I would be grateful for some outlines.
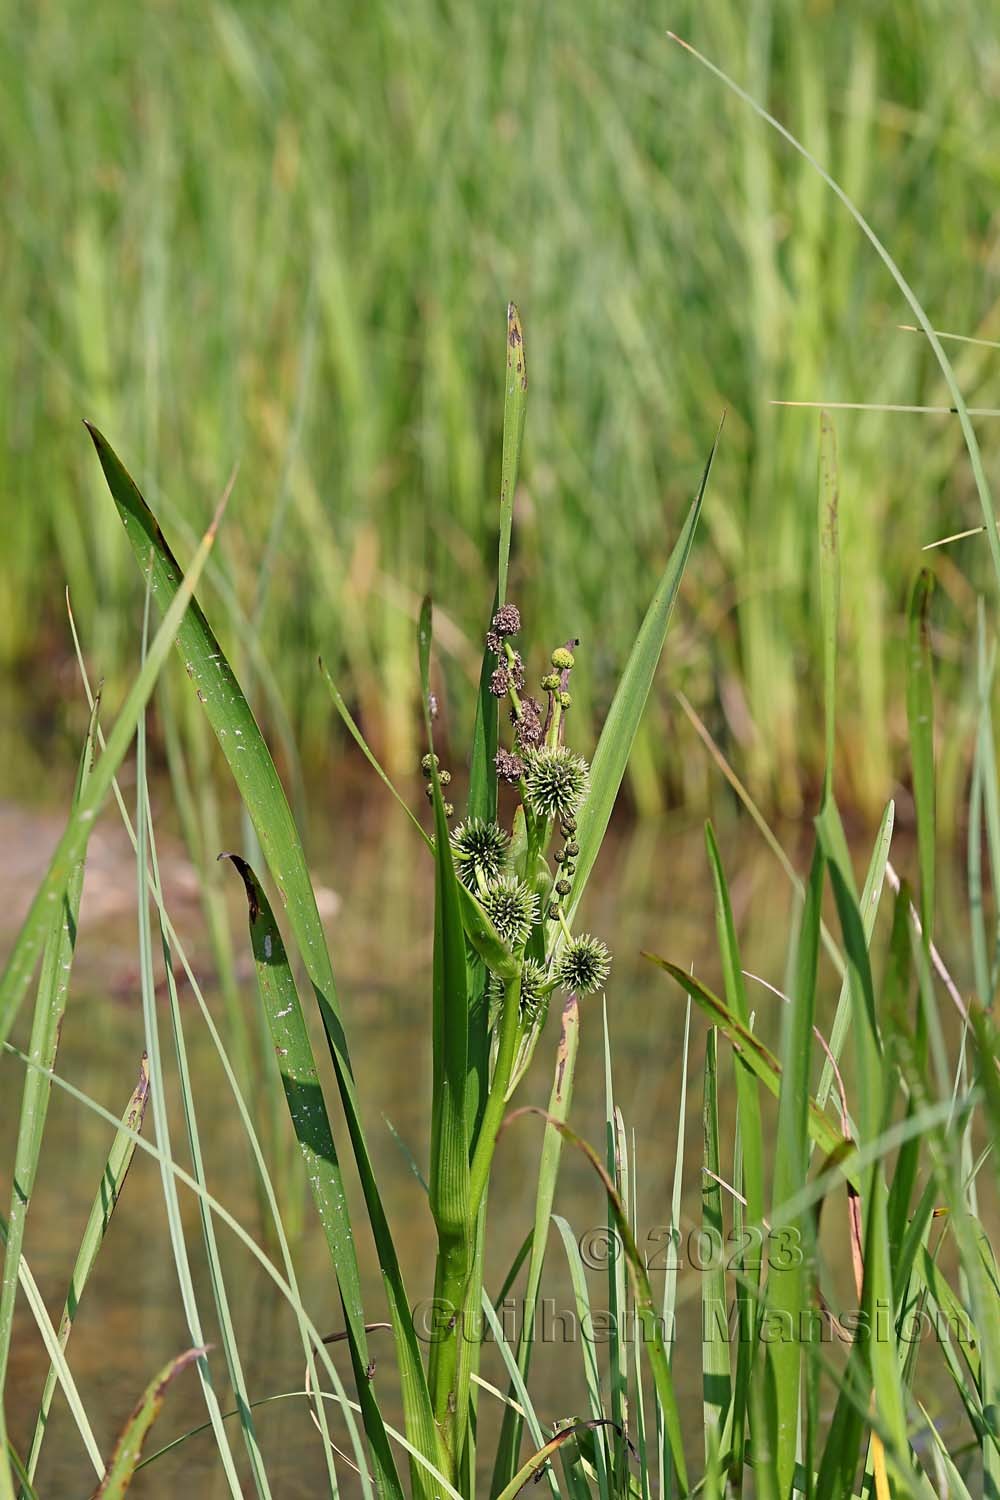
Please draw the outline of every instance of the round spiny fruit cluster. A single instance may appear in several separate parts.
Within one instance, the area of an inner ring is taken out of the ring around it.
[[[473,817],[465,821],[452,831],[450,838],[459,879],[470,890],[477,890],[480,875],[485,882],[495,881],[504,871],[510,840],[505,830],[496,823]]]
[[[482,896],[482,905],[501,939],[512,948],[522,948],[528,939],[532,928],[539,919],[539,899],[527,884],[513,875],[503,875],[493,882]]]
[[[563,950],[556,964],[555,977],[560,987],[566,991],[582,995],[604,988],[610,970],[611,956],[608,949],[604,943],[587,934],[573,939]]]
[[[587,794],[589,787],[589,774],[586,761],[564,745],[538,747],[524,754],[524,772],[525,800],[536,815],[549,819],[565,820],[574,816]]]
[[[533,1022],[542,1012],[553,982],[548,979],[543,965],[531,959],[525,959],[522,969],[519,1005],[522,1019]],[[503,980],[496,975],[490,974],[488,992],[491,1018],[502,1004],[505,988]]]

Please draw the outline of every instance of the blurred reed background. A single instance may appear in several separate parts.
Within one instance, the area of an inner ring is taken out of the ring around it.
[[[649,594],[669,552],[722,410],[729,413],[701,536],[670,643],[671,684],[682,686],[764,801],[795,814],[822,760],[820,631],[815,573],[816,413],[772,407],[771,398],[947,404],[936,367],[885,272],[822,182],[667,40],[667,26],[688,37],[772,107],[830,168],[884,237],[941,330],[1000,336],[996,211],[1000,153],[1000,50],[992,7],[970,0],[605,4],[601,0],[224,3],[43,3],[7,11],[0,75],[5,231],[0,240],[0,485],[4,514],[0,617],[3,706],[29,783],[62,749],[75,756],[81,723],[61,588],[67,581],[90,659],[113,696],[134,669],[142,590],[79,417],[93,417],[125,456],[184,558],[235,462],[240,471],[206,600],[273,730],[281,699],[310,773],[329,768],[343,747],[314,664],[320,650],[391,770],[412,768],[419,734],[413,624],[422,592],[434,592],[449,712],[469,715],[495,547],[501,401],[497,374],[507,298],[517,299],[529,330],[530,402],[511,578],[534,639],[584,638],[589,664],[573,711],[598,724]],[[843,597],[840,799],[871,813],[902,766],[904,599],[923,544],[979,520],[954,418],[847,411],[839,416]],[[963,772],[959,737],[974,709],[952,638],[970,631],[987,548],[975,537],[936,557],[947,602],[937,608],[943,732],[940,790],[946,817]],[[650,704],[630,771],[630,790],[643,812],[681,801],[701,806],[711,770],[666,690]],[[969,404],[997,403],[997,351],[952,345]]]

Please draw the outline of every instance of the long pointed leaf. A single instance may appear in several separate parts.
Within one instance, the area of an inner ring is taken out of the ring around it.
[[[676,597],[690,553],[720,434],[716,435],[693,503],[639,631],[604,724],[592,762],[590,792],[579,814],[577,836],[579,851],[576,874],[566,908],[566,921],[570,925],[604,838],[662,652]]]
[[[177,646],[251,818],[315,992],[325,1030],[368,1211],[382,1264],[390,1237],[365,1140],[331,963],[300,839],[272,759],[238,681],[196,599],[177,629]],[[175,595],[191,596],[196,578],[184,577],[150,509],[109,443],[96,428],[89,428],[112,495],[140,567],[150,559],[150,593],[159,606],[172,612]],[[363,1311],[352,1290],[359,1284],[356,1267],[345,1267],[345,1309],[361,1368],[368,1364]],[[391,1494],[402,1496],[395,1470],[383,1476]],[[378,1418],[372,1441],[384,1451],[384,1433]],[[341,1213],[347,1215],[346,1198],[341,1199]]]

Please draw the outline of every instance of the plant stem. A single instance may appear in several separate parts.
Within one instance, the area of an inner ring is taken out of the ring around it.
[[[476,1220],[488,1180],[497,1137],[502,1122],[507,1090],[517,1048],[520,993],[521,989],[521,968],[519,964],[516,975],[506,982],[496,1063],[490,1093],[484,1110],[482,1122],[471,1165],[470,1176],[469,1218],[472,1224]]]

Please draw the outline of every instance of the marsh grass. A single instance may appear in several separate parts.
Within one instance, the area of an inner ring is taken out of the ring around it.
[[[967,656],[978,664],[968,828],[969,932],[942,937],[936,896],[939,833],[932,575],[911,568],[904,692],[916,827],[915,887],[896,880],[881,917],[895,818],[886,802],[860,890],[838,807],[835,770],[844,693],[842,621],[853,583],[844,561],[843,465],[828,417],[821,419],[810,526],[817,578],[822,784],[807,877],[802,880],[703,725],[702,733],[780,861],[795,894],[776,1050],[759,1037],[726,877],[726,841],[706,826],[707,888],[714,902],[722,993],[678,957],[649,957],[688,997],[670,1202],[671,1248],[682,1244],[681,1198],[691,1031],[709,1021],[701,1088],[702,1159],[697,1281],[680,1284],[676,1259],[655,1289],[639,1232],[651,1198],[613,1053],[613,1026],[595,994],[608,982],[608,954],[576,921],[635,747],[702,514],[718,437],[627,658],[588,766],[575,747],[588,722],[575,695],[588,659],[510,601],[513,513],[528,392],[523,328],[512,306],[506,323],[497,566],[479,600],[484,641],[469,728],[468,798],[460,823],[433,705],[442,693],[433,608],[424,600],[412,642],[431,827],[405,801],[329,669],[322,672],[342,722],[411,822],[416,874],[435,889],[426,1209],[435,1230],[434,1335],[426,1351],[418,1339],[393,1223],[373,1167],[349,1032],[296,818],[237,671],[197,599],[219,516],[183,572],[155,516],[104,435],[89,431],[146,593],[139,671],[105,740],[89,683],[90,724],[67,826],[0,979],[0,1036],[23,1090],[0,1303],[0,1396],[6,1382],[16,1289],[21,1285],[52,1357],[28,1457],[2,1428],[0,1500],[35,1494],[54,1383],[60,1382],[102,1496],[125,1492],[173,1376],[196,1371],[223,1484],[232,1495],[273,1493],[262,1408],[275,1399],[309,1400],[331,1494],[470,1500],[487,1474],[491,1500],[511,1500],[532,1481],[569,1500],[651,1500],[652,1494],[847,1497],[995,1493],[1000,1482],[1000,1278],[985,1227],[995,1220],[1000,1091],[993,1003],[1000,963],[1000,822],[992,714],[995,655],[984,605]],[[50,1081],[107,1122],[113,1138],[96,1206],[85,1228],[67,1306],[74,1315],[115,1204],[135,1148],[156,1160],[189,1347],[136,1381],[137,1403],[111,1453],[99,1449],[68,1365],[69,1322],[53,1329],[23,1254]],[[211,804],[199,831],[180,737],[170,757],[198,862],[216,957],[230,974],[225,1036],[214,1023],[163,900],[147,774],[145,713],[172,641],[239,794],[252,835],[232,860],[245,888],[257,1002],[249,1025],[237,1005],[231,933],[208,892]],[[121,1120],[60,1076],[57,1045],[76,941],[76,907],[90,832],[110,792],[135,844],[141,998],[154,1144],[141,1133],[145,1078]],[[563,1253],[581,1323],[598,1312],[576,1231],[556,1209],[559,1173],[569,1151],[586,1165],[607,1222],[606,1341],[580,1341],[587,1412],[542,1413],[532,1399],[530,1321],[509,1341],[496,1309],[515,1288],[536,1305],[549,1255]],[[223,1205],[208,1179],[176,978],[185,973],[221,1064],[256,1174],[274,1256]],[[217,1227],[224,1224],[278,1289],[301,1340],[306,1390],[261,1396],[249,1389]],[[339,1298],[350,1379],[345,1384],[297,1273],[268,1154],[279,1151],[279,1130],[298,1147]],[[486,1286],[494,1157],[504,1130],[538,1131],[539,1163],[531,1223],[496,1299]],[[825,179],[892,275],[928,339],[960,419],[1000,587],[994,506],[958,377],[908,281],[844,190]],[[604,1133],[593,1145],[570,1123],[576,1057],[590,1038],[604,1046]],[[526,1101],[525,1065],[551,1038],[545,1014],[557,986],[565,990],[547,1108]],[[394,1428],[368,1339],[388,1316],[405,1431]],[[703,1334],[695,1350],[673,1336],[674,1316],[694,1296],[709,1329],[735,1298],[735,1340]],[[946,1446],[930,1413],[943,1376],[967,1422],[964,1440]],[[700,1423],[686,1434],[676,1392],[681,1361],[701,1377]],[[975,992],[957,990],[937,943],[971,950]],[[509,1387],[484,1382],[476,1327],[492,1330]],[[718,81],[780,131],[820,182],[824,169],[723,73]],[[359,1256],[375,1250],[384,1302],[366,1307]],[[29,1052],[9,1039],[39,969]],[[136,740],[136,814],[131,818],[116,776]],[[173,1051],[162,1045],[154,966],[158,938]],[[817,1033],[820,993],[830,980],[840,992],[829,1037]],[[544,648],[544,722],[523,679]],[[911,1343],[907,1328],[923,1315],[942,1320],[930,1347]],[[720,1094],[731,1087],[738,1107],[731,1137],[720,1126]],[[317,1057],[305,1012],[315,1005],[327,1054]],[[208,1299],[191,1274],[195,1244],[208,1269]],[[181,1187],[198,1202],[197,1231],[184,1224]],[[849,1266],[854,1300],[837,1292],[840,1267]],[[171,1118],[167,1077],[177,1079],[179,1115]],[[255,1067],[261,1045],[273,1050],[277,1068]],[[204,1344],[209,1304],[220,1348]],[[770,680],[781,704],[780,662]]]
[[[950,16],[930,0],[803,9],[769,0],[610,8],[595,0],[556,0],[544,10],[492,0],[469,9],[422,0],[403,11],[381,0],[349,19],[312,0],[269,10],[186,3],[137,16],[120,0],[93,9],[73,0],[14,25],[0,64],[0,133],[12,230],[4,255],[0,311],[14,337],[0,363],[6,493],[33,497],[11,513],[0,613],[0,656],[7,665],[28,661],[45,627],[61,641],[61,587],[66,582],[108,686],[123,683],[142,589],[73,426],[88,410],[135,464],[158,515],[179,545],[194,536],[192,497],[217,490],[237,453],[243,464],[239,517],[210,572],[212,615],[256,710],[316,768],[329,756],[329,724],[311,666],[320,651],[392,774],[409,769],[422,734],[411,641],[423,592],[438,599],[442,668],[463,723],[475,690],[481,610],[495,583],[493,492],[501,445],[491,319],[512,285],[532,321],[537,379],[512,566],[517,598],[546,640],[571,619],[583,641],[601,641],[575,706],[591,743],[670,546],[718,411],[731,411],[720,482],[675,642],[675,682],[715,724],[764,802],[796,812],[825,759],[810,713],[821,689],[814,591],[812,416],[773,409],[770,398],[950,404],[925,340],[895,326],[911,318],[809,167],[749,129],[739,105],[696,83],[665,36],[667,24],[713,55],[807,140],[911,267],[941,328],[995,335],[989,164],[996,155],[988,13],[972,3]],[[893,688],[904,648],[897,626],[919,546],[979,521],[956,461],[962,438],[955,420],[865,412],[842,418],[845,569],[838,771],[844,793],[873,817],[906,751]],[[643,812],[670,800],[706,802],[704,777],[666,699],[650,705],[628,776]],[[968,541],[941,573],[956,614],[970,621],[986,558]],[[963,390],[992,407],[995,349],[952,345]],[[292,722],[286,730],[267,667],[278,670]],[[959,797],[948,763],[945,810]]]

